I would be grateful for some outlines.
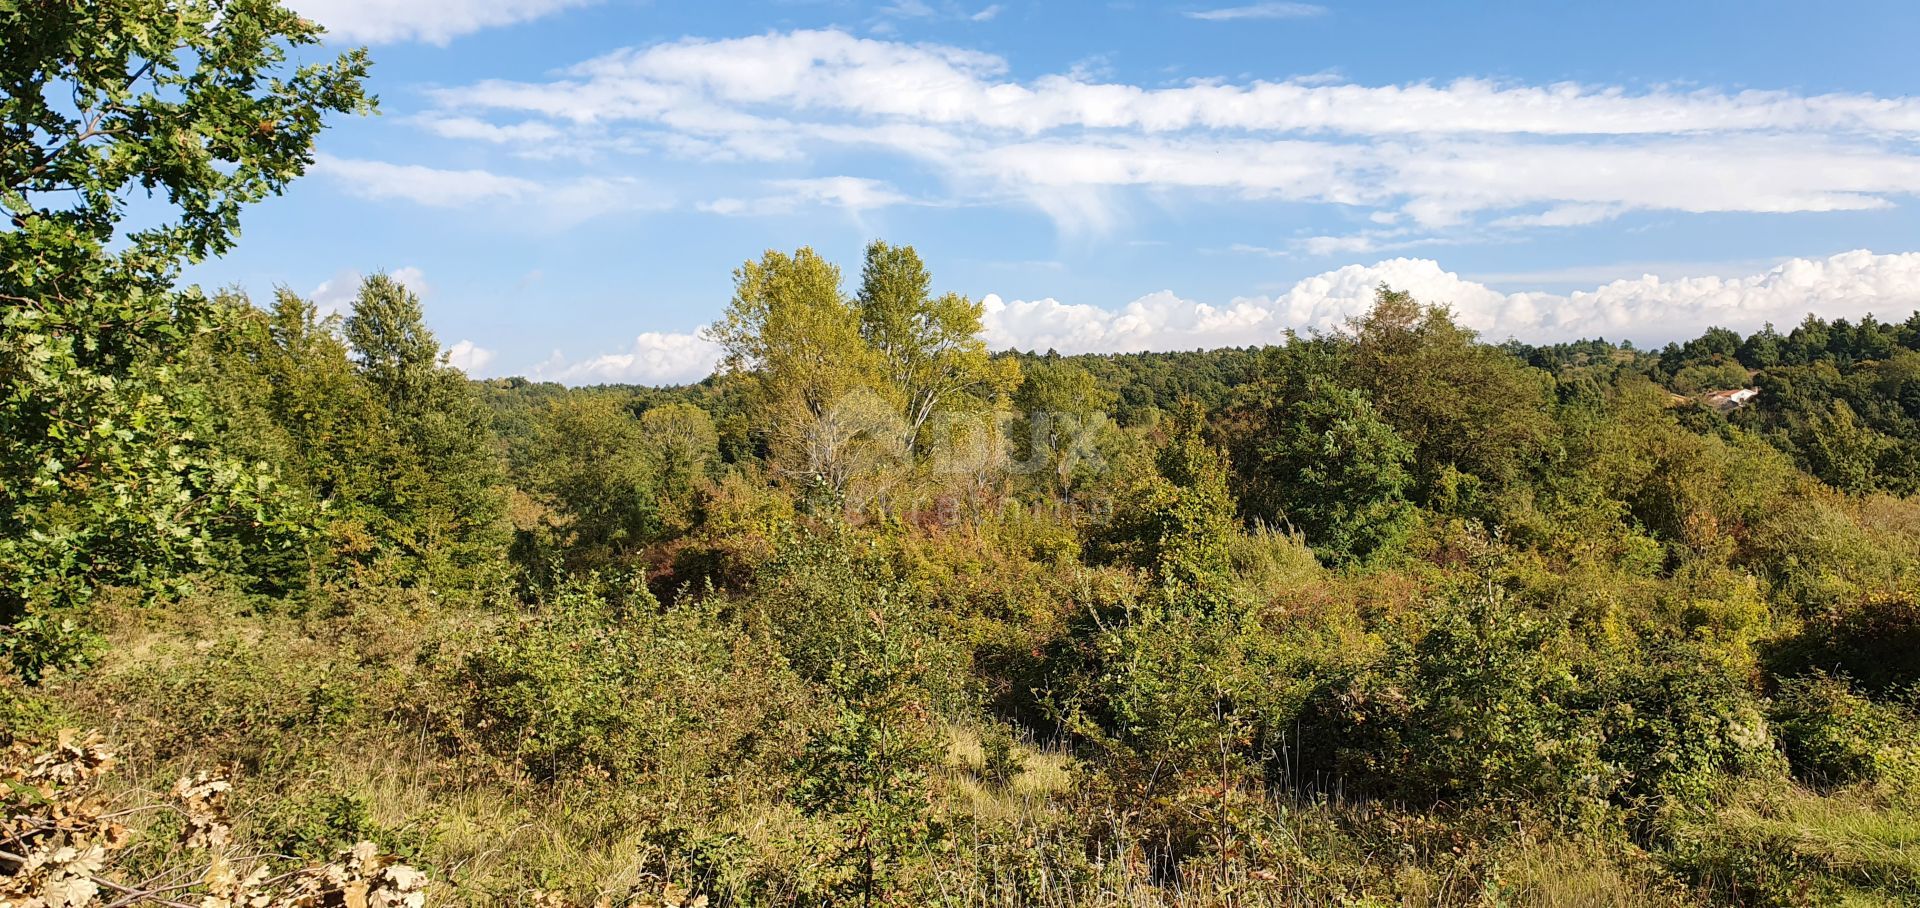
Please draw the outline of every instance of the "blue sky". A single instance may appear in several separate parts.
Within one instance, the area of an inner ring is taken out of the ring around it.
[[[314,173],[249,214],[240,248],[190,277],[264,294],[281,284],[339,306],[359,273],[390,270],[421,289],[433,327],[469,372],[573,381],[685,381],[706,374],[713,351],[696,333],[726,305],[733,267],[765,249],[814,245],[856,277],[861,246],[875,237],[920,248],[938,287],[987,301],[987,335],[997,346],[1084,351],[1191,348],[1270,341],[1287,329],[1326,329],[1359,310],[1381,280],[1451,305],[1488,336],[1544,340],[1599,335],[1659,343],[1717,323],[1745,329],[1806,314],[1900,316],[1920,305],[1920,116],[1910,41],[1920,30],[1920,3],[1195,2],[1174,4],[911,0],[892,2],[645,3],[620,0],[291,0],[334,32],[337,46],[371,45],[382,115],[341,123],[323,137]]]

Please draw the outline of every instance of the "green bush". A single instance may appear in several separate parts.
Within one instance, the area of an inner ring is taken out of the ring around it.
[[[1774,654],[1775,671],[1781,674],[1795,674],[1811,671],[1845,674],[1852,682],[1868,692],[1883,695],[1901,691],[1920,683],[1920,603],[1905,595],[1871,597],[1851,607],[1833,609],[1809,620],[1801,633],[1778,647]]]
[[[1781,741],[1794,774],[1810,784],[1833,786],[1864,782],[1891,782],[1920,778],[1920,722],[1901,708],[1862,696],[1843,678],[1816,673],[1784,680],[1772,703]]]
[[[1751,661],[1704,643],[1656,640],[1642,647],[1603,651],[1598,660],[1604,674],[1593,699],[1606,727],[1602,758],[1619,772],[1620,784],[1614,797],[1628,807],[1660,807],[1666,797],[1678,797],[1692,803],[1706,803],[1730,776],[1776,774],[1779,768],[1762,705],[1750,687]]]
[[[1615,786],[1618,772],[1602,759],[1602,729],[1593,713],[1582,708],[1585,691],[1563,618],[1519,606],[1497,593],[1455,595],[1428,606],[1414,628],[1390,627],[1382,660],[1319,697],[1311,724],[1322,742],[1332,738],[1339,771],[1364,791],[1418,803],[1477,802],[1525,806],[1574,823],[1589,814]]]
[[[765,748],[776,748],[784,722],[805,700],[769,643],[720,619],[720,601],[684,596],[674,606],[662,608],[639,580],[609,588],[590,578],[569,583],[551,598],[510,623],[448,679],[463,700],[467,723],[486,750],[519,763],[537,779],[550,781],[582,772],[629,781],[669,767],[698,773],[724,759],[752,760]]]

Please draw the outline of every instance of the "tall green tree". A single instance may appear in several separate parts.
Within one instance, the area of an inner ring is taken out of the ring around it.
[[[1106,414],[1116,401],[1116,395],[1101,384],[1085,368],[1076,363],[1054,359],[1039,359],[1023,369],[1019,386],[1013,398],[1014,408],[1027,425],[1016,428],[1011,439],[1017,468],[1029,477],[1037,491],[1067,501],[1082,483],[1093,480],[1103,463],[1102,443],[1113,430]]]
[[[1011,358],[994,359],[981,338],[983,306],[956,293],[932,296],[930,275],[914,248],[875,241],[868,246],[857,299],[860,335],[874,350],[903,409],[909,449],[920,450],[925,442],[924,430],[930,420],[944,414],[979,413],[1002,401],[1019,382],[1019,364]]]
[[[202,293],[173,289],[180,267],[232,248],[244,206],[279,192],[310,165],[314,139],[329,114],[367,112],[374,104],[361,87],[368,65],[364,50],[296,68],[286,65],[290,50],[318,43],[321,29],[271,0],[139,0],[111,3],[52,0],[0,4],[0,204],[8,218],[0,227],[0,426],[0,646],[24,672],[72,657],[77,635],[58,609],[83,600],[99,582],[159,582],[205,562],[210,538],[222,524],[271,522],[267,477],[213,449],[205,396],[183,379],[180,362],[196,336],[217,328],[217,308]],[[124,222],[134,196],[149,196],[138,228]]]
[[[781,473],[842,503],[867,491],[907,465],[900,414],[889,398],[881,360],[861,335],[859,311],[840,291],[841,271],[808,247],[791,255],[773,250],[735,271],[735,295],[722,319],[710,327],[710,335],[724,347],[723,368],[750,384],[755,415],[766,436],[773,464]]]
[[[418,295],[387,275],[373,275],[364,281],[343,331],[361,373],[384,408],[403,453],[403,462],[393,478],[392,519],[413,565],[405,577],[444,587],[478,589],[500,580],[509,531],[505,517],[505,455],[494,433],[491,415],[463,373],[445,364],[439,344],[426,326]]]
[[[1552,418],[1551,375],[1531,368],[1498,348],[1478,343],[1476,333],[1457,324],[1445,307],[1423,305],[1408,294],[1382,286],[1370,313],[1349,325],[1350,352],[1344,359],[1343,385],[1367,390],[1373,407],[1414,449],[1413,471],[1419,490],[1431,500],[1446,499],[1461,474],[1496,491],[1522,483],[1556,444],[1556,426]],[[1486,503],[1462,502],[1470,510],[1483,510]]]
[[[557,505],[572,536],[570,548],[578,566],[619,561],[650,540],[660,530],[660,477],[640,421],[635,420],[616,397],[605,394],[578,394],[550,402],[540,415],[537,439],[544,458],[535,468],[534,486]]]
[[[1269,351],[1264,380],[1246,389],[1223,423],[1233,457],[1235,488],[1243,514],[1252,520],[1288,524],[1300,530],[1323,562],[1345,564],[1364,560],[1396,544],[1411,529],[1417,514],[1407,496],[1412,484],[1413,448],[1377,413],[1364,391],[1337,385],[1333,363],[1317,342],[1298,341]]]

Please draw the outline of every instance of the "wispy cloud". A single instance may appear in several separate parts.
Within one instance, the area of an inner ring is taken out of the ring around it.
[[[329,178],[350,194],[369,199],[401,199],[432,207],[453,208],[489,200],[525,198],[539,191],[539,183],[477,169],[449,170],[371,160],[340,158],[323,154],[316,157],[314,172]]]
[[[1263,2],[1239,6],[1189,11],[1184,14],[1189,18],[1206,21],[1223,21],[1253,19],[1285,19],[1308,18],[1326,15],[1329,11],[1326,7],[1314,4],[1297,2]]]
[[[289,7],[325,26],[331,36],[348,41],[379,43],[418,41],[444,45],[454,38],[483,29],[530,21],[570,8],[592,5],[600,0],[288,0]]]
[[[1578,227],[1641,211],[1778,213],[1874,209],[1920,193],[1920,98],[1550,84],[1532,85],[1465,79],[1442,84],[1361,85],[1321,76],[1284,81],[1196,82],[1166,88],[1127,84],[1086,68],[1017,81],[1006,59],[956,46],[877,40],[824,29],[720,40],[688,39],[623,50],[586,60],[543,82],[487,81],[435,91],[436,109],[421,120],[427,129],[529,152],[596,142],[692,162],[780,161],[790,170],[857,151],[870,171],[802,178],[880,183],[880,167],[905,164],[937,176],[951,204],[1030,204],[1067,231],[1106,232],[1126,222],[1130,200],[1167,198],[1327,204],[1359,209],[1379,223],[1431,234],[1477,230],[1519,231]],[[708,203],[741,213],[791,210],[735,198]],[[1357,253],[1390,247],[1328,238],[1323,251]]]
[[[351,195],[375,201],[399,200],[436,208],[502,207],[517,222],[550,226],[568,226],[613,213],[665,209],[670,203],[637,178],[589,176],[570,178],[555,182],[544,182],[477,169],[449,170],[418,165],[318,155],[313,169]]]
[[[758,215],[787,214],[804,207],[819,206],[838,208],[856,213],[903,204],[911,204],[915,201],[882,181],[856,177],[838,176],[832,177],[767,181],[769,193],[752,199],[724,198],[700,204],[701,210],[724,215]]]

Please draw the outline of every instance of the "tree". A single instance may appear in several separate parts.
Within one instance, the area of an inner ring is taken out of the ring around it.
[[[393,479],[392,515],[413,568],[403,578],[445,586],[476,588],[495,582],[509,533],[505,517],[505,471],[503,453],[493,433],[491,416],[462,372],[445,365],[438,343],[426,327],[418,296],[386,275],[373,275],[364,281],[343,330],[360,372],[380,400],[405,457]]]
[[[867,247],[861,288],[856,301],[861,336],[877,353],[891,386],[902,402],[909,449],[919,451],[925,442],[921,432],[931,418],[944,413],[977,413],[1002,400],[1020,381],[1017,361],[991,358],[981,337],[982,306],[958,294],[930,295],[930,276],[914,248],[875,241]]]
[[[713,418],[700,407],[684,403],[668,403],[646,410],[639,418],[641,435],[658,477],[660,514],[666,531],[686,532],[693,524],[692,504],[703,483],[708,479],[711,465],[718,458],[719,438]]]
[[[1459,470],[1497,489],[1514,484],[1539,463],[1554,441],[1555,426],[1551,417],[1550,376],[1532,369],[1496,348],[1477,343],[1475,332],[1457,325],[1446,308],[1422,305],[1408,294],[1382,286],[1373,311],[1349,325],[1351,351],[1344,361],[1344,385],[1366,389],[1377,412],[1415,449],[1414,472],[1419,489],[1430,496],[1442,491],[1443,480]]]
[[[1040,480],[1039,486],[1046,494],[1068,499],[1089,468],[1098,468],[1098,444],[1103,429],[1111,433],[1105,412],[1115,404],[1116,395],[1101,385],[1085,368],[1075,363],[1044,359],[1026,366],[1013,400],[1014,407],[1027,423],[1023,431],[1016,431],[1013,437],[1014,455],[1021,469]]]
[[[660,528],[660,479],[640,422],[631,418],[618,399],[608,394],[574,395],[552,402],[541,412],[537,437],[543,457],[532,480],[534,487],[557,504],[573,537],[571,544],[576,561],[618,561],[652,538]]]
[[[838,834],[824,850],[831,904],[889,905],[916,904],[908,872],[910,862],[940,840],[943,831],[933,820],[930,781],[945,745],[933,721],[927,698],[929,667],[923,637],[913,628],[897,596],[885,588],[876,591],[857,616],[839,628],[847,643],[841,657],[834,661],[823,683],[828,723],[805,744],[795,763],[794,801],[804,812],[832,822]]]
[[[288,50],[318,43],[321,29],[270,0],[192,0],[106,4],[59,0],[0,5],[0,204],[10,219],[0,231],[0,501],[0,644],[19,668],[70,659],[76,635],[57,609],[82,601],[99,582],[160,582],[205,561],[209,536],[222,524],[273,521],[268,478],[212,449],[204,395],[181,379],[180,360],[197,335],[216,329],[218,308],[197,291],[172,288],[181,266],[231,249],[243,206],[278,192],[304,172],[327,113],[368,112],[374,103],[361,89],[368,65],[364,50],[288,70]],[[122,226],[133,193],[158,198],[137,230]]]
[[[1204,415],[1197,403],[1187,402],[1174,417],[1172,433],[1155,458],[1155,473],[1133,489],[1094,541],[1097,548],[1148,570],[1164,591],[1189,596],[1196,602],[1218,604],[1225,598],[1231,577],[1230,542],[1235,532],[1233,498],[1228,489],[1226,458],[1203,437]]]
[[[369,567],[395,554],[388,518],[398,484],[392,480],[402,455],[384,406],[351,361],[348,347],[338,336],[339,316],[320,317],[313,303],[283,288],[268,311],[257,309],[242,295],[229,299],[232,329],[208,335],[206,357],[191,368],[207,389],[218,420],[218,445],[231,455],[267,465],[290,500],[303,511],[304,521],[321,529],[302,549],[283,552],[258,546],[245,537],[222,541],[226,551],[219,557],[226,570],[262,587],[283,589],[332,580],[342,571]]]
[[[424,313],[417,295],[387,274],[375,274],[364,279],[342,331],[364,376],[385,398],[388,408],[397,412],[415,410],[427,402],[437,382],[441,352],[437,341],[424,324]]]
[[[735,271],[735,296],[723,318],[709,329],[725,351],[721,367],[751,383],[755,414],[767,436],[775,469],[846,505],[856,482],[872,487],[906,464],[899,412],[887,398],[882,361],[861,336],[859,312],[840,292],[840,270],[807,247],[789,255],[773,250]]]
[[[1874,488],[1876,462],[1888,443],[1886,438],[1860,422],[1844,400],[1834,399],[1830,405],[1819,409],[1797,422],[1792,435],[1801,452],[1809,472],[1835,487],[1848,492],[1867,492]]]
[[[1359,562],[1398,543],[1412,527],[1417,513],[1407,497],[1413,449],[1377,414],[1363,391],[1337,387],[1325,377],[1308,377],[1296,387],[1276,386],[1244,405],[1253,409],[1242,418],[1241,436],[1234,445],[1235,487],[1245,516],[1270,523],[1287,523],[1299,529],[1322,560],[1335,565]]]

